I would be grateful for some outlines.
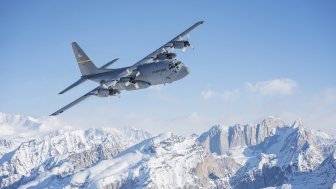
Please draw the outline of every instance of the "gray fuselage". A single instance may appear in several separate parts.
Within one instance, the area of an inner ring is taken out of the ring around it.
[[[179,80],[183,78],[189,74],[189,70],[181,61],[175,60],[164,60],[164,61],[148,63],[147,64],[139,65],[136,70],[133,70],[133,76],[119,78],[121,79],[117,81],[112,80],[131,67],[127,67],[115,69],[107,69],[101,70],[102,72],[97,74],[86,76],[82,76],[88,79],[100,83],[105,83],[103,82],[110,81],[115,83],[112,85],[107,85],[107,88],[112,88],[118,90],[133,90],[146,88],[152,85],[156,85],[170,83]],[[136,82],[137,88],[135,85]]]

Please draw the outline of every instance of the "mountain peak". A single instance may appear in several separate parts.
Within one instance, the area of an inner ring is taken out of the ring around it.
[[[293,128],[298,128],[303,127],[304,124],[302,120],[295,120],[293,124],[292,125]]]
[[[0,111],[0,125],[17,126],[27,127],[31,129],[38,129],[39,127],[42,123],[41,121],[35,118],[28,116],[17,115],[13,115],[2,113]]]
[[[283,120],[279,118],[275,118],[274,116],[270,116],[268,117],[263,120],[262,119],[261,125],[267,127],[273,127],[271,128],[277,127],[281,127],[285,126],[285,122]]]
[[[278,118],[272,117],[268,117],[263,120],[260,124],[244,124],[246,125],[237,124],[228,127],[226,126],[216,125],[212,127],[206,132],[201,135],[198,139],[201,143],[203,143],[207,150],[212,153],[222,154],[226,151],[233,148],[238,147],[244,147],[258,144],[262,142],[265,138],[275,134],[275,130],[278,128],[284,127],[285,125],[284,121]]]
[[[1,130],[0,137],[8,139],[20,139],[21,143],[23,140],[37,138],[35,137],[40,137],[57,130],[60,129],[70,130],[74,128],[64,123],[60,119],[53,117],[49,117],[35,118],[30,116],[18,115],[12,115],[0,112],[0,124]]]
[[[92,128],[85,130],[57,130],[41,137],[36,134],[34,139],[19,143],[19,147],[12,148],[13,141],[0,138],[0,188],[144,188],[240,188],[244,189],[255,188],[264,188],[284,185],[295,188],[304,188],[308,186],[312,188],[330,188],[336,180],[336,139],[328,134],[303,128],[299,122],[294,124],[299,126],[286,125],[282,120],[272,117],[268,117],[257,124],[236,124],[232,126],[215,125],[198,137],[194,135],[189,137],[182,137],[169,132],[153,137],[147,132],[131,127],[124,127],[119,129],[109,128]],[[28,119],[24,120],[42,123],[38,128],[50,127],[54,120],[47,122],[43,119]],[[6,124],[13,116],[0,114]],[[12,125],[13,128],[25,128]],[[4,148],[11,148],[11,150],[4,150]]]

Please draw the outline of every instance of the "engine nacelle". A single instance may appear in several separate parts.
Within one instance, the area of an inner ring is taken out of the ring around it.
[[[120,94],[120,91],[115,89],[96,89],[98,90],[94,91],[94,95],[99,97],[103,97],[114,96]]]
[[[126,90],[134,90],[146,88],[150,86],[150,83],[143,81],[135,81],[129,82],[129,81],[125,83],[124,82],[124,86]]]
[[[173,43],[173,47],[179,49],[186,48],[184,47],[189,47],[190,45],[189,41],[183,40],[181,41],[174,41]]]
[[[107,89],[96,89],[98,90],[94,91],[94,95],[100,97],[108,97],[109,95],[109,90]]]
[[[174,53],[159,53],[161,54],[157,54],[157,56],[153,59],[155,60],[159,60],[172,59],[176,57],[176,54]]]
[[[120,91],[116,89],[109,89],[109,95],[112,96],[119,95],[120,93]]]

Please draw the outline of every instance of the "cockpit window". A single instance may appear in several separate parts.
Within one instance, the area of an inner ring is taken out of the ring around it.
[[[169,69],[171,69],[175,68],[179,69],[180,67],[181,62],[179,61],[175,62],[169,64]]]

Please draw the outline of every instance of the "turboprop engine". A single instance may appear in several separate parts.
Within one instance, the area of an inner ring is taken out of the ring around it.
[[[151,85],[147,82],[138,80],[130,80],[132,81],[127,81],[124,83],[126,91],[127,90],[133,90],[146,88],[150,86]]]
[[[165,52],[163,53],[157,54],[157,56],[153,59],[156,60],[161,60],[172,59],[176,57],[176,54],[175,53],[171,53]]]
[[[97,89],[97,90],[93,92],[93,95],[100,97],[104,97],[113,96],[120,94],[120,91],[115,89]]]
[[[190,41],[184,40],[180,40],[182,41],[174,41],[173,44],[173,48],[182,49],[186,47],[187,47],[191,46],[189,42]]]
[[[136,69],[132,71],[127,70],[129,76],[127,77],[120,78],[118,82],[117,81],[117,85],[126,90],[133,90],[146,88],[150,86],[150,83],[140,80],[137,79],[141,73],[139,70]]]

